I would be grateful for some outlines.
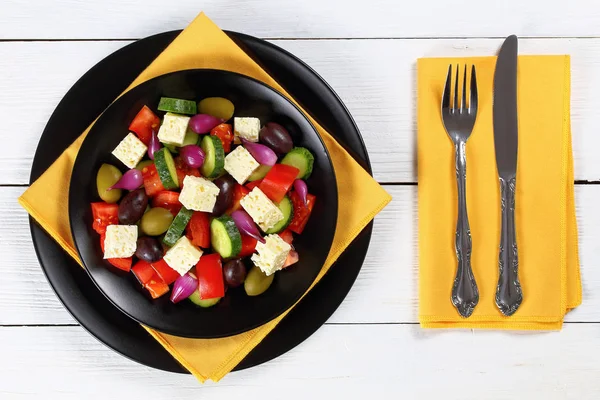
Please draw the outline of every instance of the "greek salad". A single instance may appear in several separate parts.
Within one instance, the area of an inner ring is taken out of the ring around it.
[[[93,228],[100,236],[100,243],[105,259],[116,268],[132,273],[154,300],[170,292],[170,300],[175,304],[187,298],[200,307],[209,307],[218,303],[229,288],[243,287],[248,296],[263,294],[271,285],[275,273],[298,262],[299,256],[293,246],[294,234],[301,234],[311,214],[316,198],[309,192],[305,181],[312,173],[314,158],[309,149],[295,146],[287,129],[276,122],[262,123],[257,117],[234,117],[235,107],[229,99],[214,97],[206,98],[197,103],[191,100],[162,97],[158,105],[158,114],[145,105],[129,125],[129,133],[111,153],[127,170],[123,173],[120,167],[105,163],[97,170],[96,185],[100,201],[92,203]]]

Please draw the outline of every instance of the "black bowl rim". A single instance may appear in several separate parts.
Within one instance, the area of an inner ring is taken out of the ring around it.
[[[207,68],[193,68],[175,71],[160,75],[139,84],[117,98],[103,111],[93,123],[81,146],[88,140],[98,123],[103,117],[106,111],[117,104],[122,98],[139,87],[159,79],[163,79],[168,76],[198,71],[229,75],[234,75],[254,82],[270,90],[292,106],[306,121],[309,125],[321,144],[324,150],[333,175],[333,179],[337,182],[337,178],[330,153],[321,136],[305,112],[295,103],[289,99],[278,90],[255,78],[239,73],[227,70]],[[227,337],[246,332],[264,325],[280,316],[295,305],[308,291],[322,269],[315,269],[314,275],[307,288],[296,297],[293,302],[284,307],[283,306],[269,319],[261,321],[239,330],[225,333],[221,335],[201,335],[195,336],[183,335],[179,332],[156,328],[146,322],[134,317],[110,297],[105,292],[89,270],[90,269],[83,267],[94,284],[103,295],[120,311],[125,315],[142,325],[162,333],[183,337],[202,339],[211,339]],[[79,151],[73,165],[73,170],[69,187],[69,225],[72,233],[73,231],[73,225],[71,196],[76,196],[71,184],[75,169],[81,156]],[[335,200],[333,204],[335,219],[333,224],[334,228],[331,233],[329,242],[330,242],[329,248],[331,248],[336,230],[339,207],[339,196],[337,183],[334,188],[335,196]],[[84,266],[85,264],[75,235],[73,235],[73,239],[78,255]],[[325,256],[323,263],[327,260]]]

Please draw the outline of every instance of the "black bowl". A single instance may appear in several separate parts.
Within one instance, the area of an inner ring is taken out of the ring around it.
[[[327,150],[314,127],[296,106],[275,90],[252,78],[226,71],[197,69],[180,71],[160,76],[144,83],[131,90],[117,100],[102,114],[85,139],[75,162],[69,191],[69,212],[72,234],[79,254],[91,278],[106,297],[128,316],[141,323],[162,332],[184,337],[201,338],[213,338],[234,335],[257,327],[277,317],[296,302],[310,286],[325,262],[333,240],[337,218],[337,189],[334,170]],[[152,301],[132,274],[119,271],[103,259],[99,236],[92,228],[91,202],[100,201],[96,191],[95,177],[101,163],[109,163],[125,170],[124,166],[112,156],[111,152],[128,132],[127,126],[142,106],[146,105],[155,111],[161,96],[199,100],[206,97],[218,96],[230,99],[236,105],[235,116],[252,116],[260,118],[263,124],[269,121],[278,122],[288,129],[296,145],[309,148],[315,157],[314,171],[307,182],[310,192],[317,197],[311,218],[302,235],[296,235],[294,245],[300,256],[300,261],[295,265],[276,274],[274,282],[263,295],[248,298],[242,288],[229,289],[224,299],[216,306],[206,309],[197,307],[187,301],[172,305],[167,295]]]

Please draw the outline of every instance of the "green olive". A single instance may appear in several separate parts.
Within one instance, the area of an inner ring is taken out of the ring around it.
[[[170,211],[164,208],[156,207],[151,209],[142,216],[140,228],[147,235],[153,236],[157,236],[162,234],[167,231],[174,218]]]
[[[244,288],[248,296],[256,296],[261,294],[265,292],[270,286],[274,278],[274,274],[267,276],[259,267],[253,266],[249,272],[244,282]]]
[[[234,104],[229,100],[225,98],[217,97],[209,97],[211,98],[206,98],[199,102],[198,107],[199,113],[211,115],[215,117],[220,118],[226,121],[232,117],[234,113]]]
[[[151,160],[145,160],[138,163],[138,164],[135,168],[138,170],[143,172],[143,170],[144,168],[149,166],[153,164],[153,161]]]
[[[112,165],[108,164],[102,164],[98,172],[96,180],[98,193],[102,200],[108,203],[116,203],[121,197],[122,191],[119,189],[107,190],[112,186],[117,183],[122,176],[122,174],[119,169]]]

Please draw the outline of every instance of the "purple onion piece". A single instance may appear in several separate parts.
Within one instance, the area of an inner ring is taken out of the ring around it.
[[[174,283],[174,284],[170,299],[173,303],[177,303],[189,297],[198,287],[198,281],[195,275],[189,272],[184,275],[179,277]]]
[[[187,145],[179,149],[179,154],[181,155],[182,159],[189,167],[193,168],[197,168],[201,167],[205,159],[205,154],[203,150],[199,146],[195,145]]]
[[[131,169],[122,176],[117,183],[110,187],[108,190],[117,189],[134,190],[140,187],[143,183],[143,179],[142,172],[136,169]]]
[[[262,243],[265,243],[265,239],[261,236],[259,231],[256,225],[252,219],[245,210],[237,210],[232,213],[231,216],[240,232],[254,238]]]
[[[157,134],[155,130],[152,130],[152,134],[149,146],[148,147],[148,155],[151,160],[154,160],[154,153],[160,149],[160,143],[158,139]]]
[[[211,129],[224,122],[224,120],[207,114],[198,114],[191,117],[189,124],[190,129],[194,132],[198,134],[204,134],[209,133]]]
[[[277,161],[277,156],[275,152],[270,148],[264,145],[256,143],[251,142],[243,138],[240,138],[244,146],[257,162],[263,165],[273,166]]]
[[[299,179],[296,179],[293,184],[294,189],[298,194],[302,200],[305,206],[307,205],[307,199],[308,189],[306,184],[303,180]]]

